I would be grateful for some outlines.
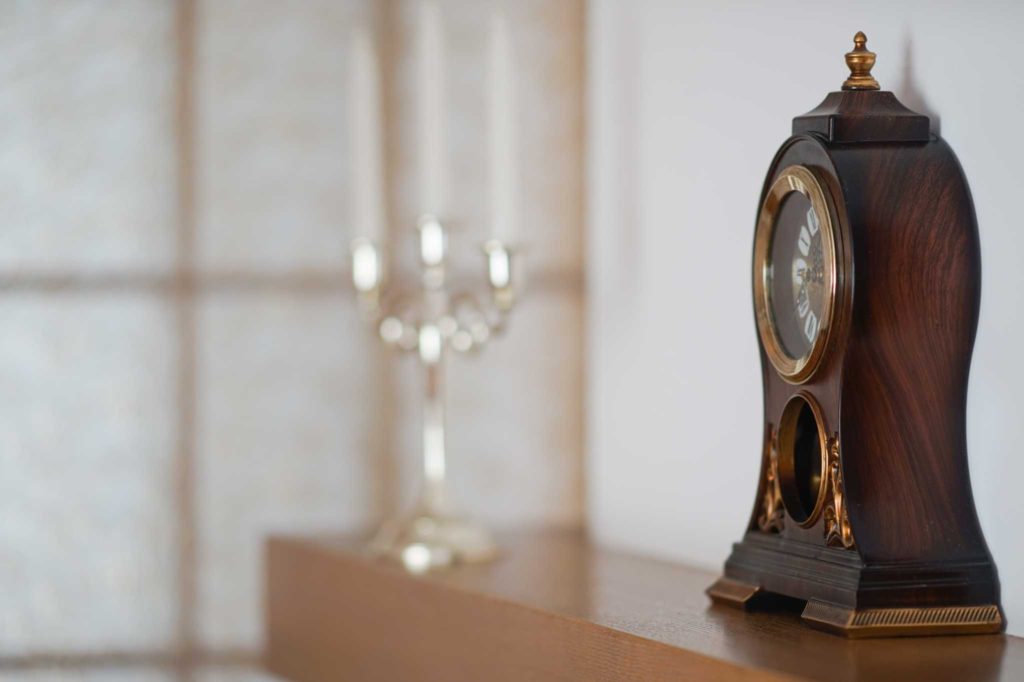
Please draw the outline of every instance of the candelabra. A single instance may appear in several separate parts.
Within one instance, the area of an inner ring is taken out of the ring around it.
[[[483,247],[490,294],[489,306],[469,291],[450,292],[446,280],[448,232],[436,217],[427,215],[418,220],[419,257],[422,268],[422,288],[415,291],[387,292],[384,282],[381,253],[372,241],[361,237],[352,243],[352,277],[363,309],[376,324],[380,337],[387,345],[417,355],[426,372],[422,423],[423,487],[418,501],[410,512],[385,523],[371,542],[371,550],[377,555],[400,561],[408,570],[418,572],[459,563],[485,561],[495,556],[496,546],[486,529],[460,514],[450,498],[446,482],[447,460],[445,437],[445,366],[449,349],[463,354],[476,351],[505,329],[506,317],[514,302],[512,250],[499,240],[489,240]]]

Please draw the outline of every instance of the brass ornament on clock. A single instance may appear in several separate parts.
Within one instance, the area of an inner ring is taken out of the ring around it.
[[[855,545],[845,503],[839,457],[839,441],[837,433],[828,440],[828,499],[825,516],[826,546],[853,549]]]
[[[758,519],[758,527],[765,533],[779,533],[784,529],[785,519],[785,512],[778,479],[778,466],[777,443],[774,426],[769,425],[765,447],[768,462],[765,471],[765,493],[763,497],[761,509]]]

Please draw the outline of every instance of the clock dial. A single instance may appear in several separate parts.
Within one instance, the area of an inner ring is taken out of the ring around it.
[[[790,383],[802,383],[812,375],[824,352],[831,320],[837,272],[831,203],[827,194],[812,171],[802,166],[792,166],[781,172],[769,191],[759,217],[755,242],[755,305],[759,330],[767,355],[780,375]]]
[[[800,359],[810,351],[819,333],[825,295],[824,253],[819,219],[807,197],[798,192],[790,192],[783,200],[774,226],[766,271],[769,311],[783,351],[794,360]]]

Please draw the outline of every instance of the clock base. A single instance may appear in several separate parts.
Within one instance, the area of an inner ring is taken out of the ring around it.
[[[743,609],[747,608],[748,604],[754,597],[762,592],[761,586],[753,585],[725,577],[721,577],[706,590],[706,594],[711,598],[714,603]]]
[[[1005,625],[999,608],[998,580],[990,560],[969,562],[950,561],[886,564],[865,561],[857,552],[815,546],[752,530],[734,548],[725,568],[725,574],[705,592],[715,603],[746,609],[771,610],[779,596],[806,602],[802,617],[811,627],[850,638],[999,633]]]
[[[801,617],[812,627],[852,639],[883,637],[983,634],[998,634],[1002,628],[1002,619],[998,607],[994,605],[925,607],[913,608],[847,609],[811,599],[806,606]]]
[[[813,628],[852,639],[891,637],[982,634],[999,634],[1003,625],[1000,609],[994,605],[853,609],[809,599],[802,613],[802,619]],[[746,610],[751,607],[758,596],[770,595],[759,586],[726,577],[722,577],[706,590],[713,603]]]

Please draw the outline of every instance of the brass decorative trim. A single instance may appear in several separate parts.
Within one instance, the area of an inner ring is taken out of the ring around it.
[[[768,191],[759,215],[755,233],[754,268],[754,301],[758,331],[767,355],[778,373],[786,382],[796,385],[804,383],[812,377],[828,347],[833,325],[833,311],[836,306],[837,284],[841,278],[837,263],[837,230],[838,220],[832,198],[814,171],[804,166],[792,165],[783,170]],[[769,304],[769,290],[765,281],[768,274],[768,259],[776,217],[784,199],[790,192],[799,192],[807,198],[818,217],[821,230],[827,287],[823,301],[822,316],[818,334],[810,350],[801,358],[793,359],[783,350]]]
[[[827,443],[828,461],[827,479],[828,483],[828,505],[825,510],[825,523],[826,545],[832,547],[838,547],[848,549],[855,549],[855,543],[849,521],[839,460],[839,440],[837,432],[833,437],[829,438]]]
[[[761,531],[770,534],[777,534],[783,531],[785,523],[785,514],[779,482],[777,443],[776,432],[773,425],[769,425],[766,446],[768,453],[769,464],[766,469],[766,490],[757,520],[757,524]]]
[[[761,591],[760,586],[753,585],[725,577],[721,577],[705,591],[714,603],[744,609],[751,598]]]
[[[993,605],[887,608],[858,610],[810,600],[803,611],[802,617],[810,626],[852,638],[997,633],[1002,629],[1002,619],[998,607]]]

